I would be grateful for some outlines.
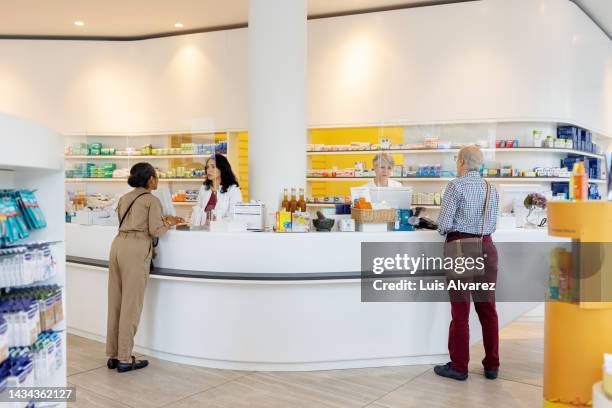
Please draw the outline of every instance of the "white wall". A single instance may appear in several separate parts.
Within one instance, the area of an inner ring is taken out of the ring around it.
[[[246,128],[246,33],[243,29],[133,42],[41,41],[0,41],[0,110],[33,118],[65,133],[84,133],[159,132],[169,130],[210,130],[232,128]]]
[[[310,125],[319,125],[359,123],[417,123],[435,121],[506,120],[561,121],[574,122],[612,136],[612,43],[574,4],[566,0],[487,0],[481,1],[311,21],[309,47],[309,71]]]
[[[612,137],[612,46],[610,40],[569,0],[484,0],[475,2],[418,8],[310,21],[308,27],[308,126],[515,120],[571,122]],[[242,29],[134,42],[23,41],[0,40],[0,110],[30,117],[64,132],[152,132],[168,130],[203,130],[248,127],[247,98],[247,29]]]

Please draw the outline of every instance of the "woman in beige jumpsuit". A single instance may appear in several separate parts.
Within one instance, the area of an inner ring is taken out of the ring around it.
[[[168,231],[178,220],[173,217],[164,218],[160,200],[150,193],[157,188],[158,181],[155,170],[149,163],[138,163],[132,167],[127,183],[135,189],[120,198],[117,210],[120,222],[119,231],[112,244],[109,260],[107,341],[108,368],[123,372],[146,367],[149,363],[145,360],[137,360],[131,355],[142,309],[145,289],[149,275],[153,249],[152,240]]]

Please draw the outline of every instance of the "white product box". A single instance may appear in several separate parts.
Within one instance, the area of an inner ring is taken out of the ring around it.
[[[351,218],[345,218],[339,220],[339,231],[344,232],[354,232],[355,230],[355,220]]]
[[[387,223],[362,223],[358,222],[356,223],[357,231],[362,232],[385,232],[389,231],[389,224]]]
[[[233,212],[233,220],[244,223],[249,230],[262,231],[265,225],[264,221],[265,209],[265,205],[260,202],[251,202],[247,203],[238,203],[234,205]]]

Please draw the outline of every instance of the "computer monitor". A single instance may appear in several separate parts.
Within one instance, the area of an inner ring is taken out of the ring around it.
[[[411,187],[369,187],[370,196],[372,200],[372,203],[379,203],[384,201],[389,204],[392,208],[401,209],[411,209],[413,190]]]

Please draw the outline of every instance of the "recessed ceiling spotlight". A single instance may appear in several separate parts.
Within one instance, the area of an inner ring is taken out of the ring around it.
[[[174,27],[177,28],[182,28],[184,27],[183,23],[178,22],[174,24]]]
[[[81,27],[85,25],[86,24],[82,21],[76,21],[75,20],[74,25]]]

